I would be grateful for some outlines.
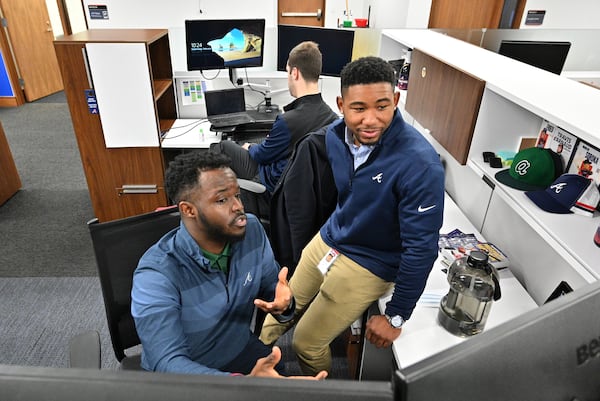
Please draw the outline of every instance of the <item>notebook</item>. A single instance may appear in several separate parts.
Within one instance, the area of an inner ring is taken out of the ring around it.
[[[213,90],[204,92],[207,115],[207,117],[213,128],[220,128],[231,127],[256,122],[246,111],[244,92],[244,88],[230,88],[232,89]]]

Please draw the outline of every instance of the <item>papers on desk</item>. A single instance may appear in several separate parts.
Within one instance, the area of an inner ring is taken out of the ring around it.
[[[447,294],[447,290],[436,290],[432,291],[425,291],[421,296],[417,302],[417,306],[437,308],[439,307],[442,297]]]
[[[482,251],[488,255],[489,262],[497,269],[505,268],[509,266],[510,262],[508,256],[501,251],[498,247],[491,243],[479,241],[474,234],[468,234],[464,233],[457,228],[446,234],[440,234],[438,245],[443,258],[442,261],[446,266],[450,266],[454,261],[467,255],[474,250]]]

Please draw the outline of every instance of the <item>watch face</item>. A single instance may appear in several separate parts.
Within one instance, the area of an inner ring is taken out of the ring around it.
[[[397,315],[391,318],[390,322],[393,327],[398,328],[402,326],[404,322],[404,320],[401,316]]]

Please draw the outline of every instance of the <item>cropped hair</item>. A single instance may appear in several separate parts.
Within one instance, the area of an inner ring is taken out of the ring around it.
[[[310,41],[304,41],[295,46],[289,53],[287,64],[289,65],[290,69],[296,67],[301,73],[304,79],[309,82],[317,82],[321,73],[322,67],[322,56],[317,43]]]
[[[395,86],[395,74],[392,65],[379,57],[369,56],[360,58],[349,63],[342,69],[340,77],[341,87],[342,92],[349,87],[355,85],[378,83],[387,82],[393,87]]]
[[[165,184],[167,195],[174,204],[178,204],[181,200],[186,200],[192,189],[199,185],[199,180],[201,172],[211,170],[226,168],[231,166],[231,159],[225,154],[208,151],[206,152],[194,152],[182,154],[177,156],[170,162],[165,174]]]

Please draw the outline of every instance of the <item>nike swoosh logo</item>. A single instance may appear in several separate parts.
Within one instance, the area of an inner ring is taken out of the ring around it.
[[[418,208],[418,212],[421,213],[425,212],[432,209],[436,207],[436,205],[432,205],[427,207],[424,207],[420,205]]]

